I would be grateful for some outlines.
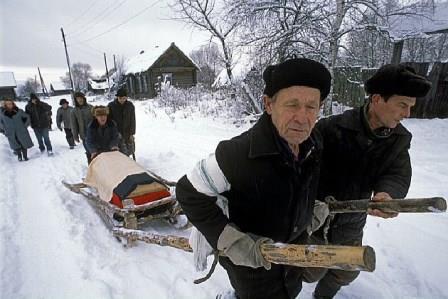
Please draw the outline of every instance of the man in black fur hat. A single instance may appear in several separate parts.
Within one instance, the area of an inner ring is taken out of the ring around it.
[[[213,154],[198,163],[191,173],[181,177],[176,188],[176,196],[188,218],[214,249],[225,253],[226,257],[220,257],[219,261],[226,271],[238,298],[242,299],[267,298],[285,299],[296,298],[301,289],[301,268],[272,264],[265,260],[260,251],[260,245],[266,242],[306,243],[307,235],[306,229],[311,221],[319,176],[319,161],[322,148],[320,135],[312,130],[319,114],[321,104],[329,93],[331,81],[330,73],[322,64],[312,60],[303,59],[291,59],[279,64],[270,66],[264,71],[263,76],[266,86],[264,92],[265,111],[257,123],[249,130],[234,138],[220,142]]]
[[[408,191],[411,179],[411,168],[409,152],[412,135],[400,122],[409,117],[411,108],[415,105],[417,97],[425,97],[431,86],[430,82],[423,77],[416,74],[415,70],[404,65],[384,65],[364,85],[369,100],[363,107],[352,109],[341,114],[320,120],[316,126],[317,130],[321,133],[324,141],[323,147],[321,175],[319,183],[319,199],[323,200],[329,195],[339,201],[371,198],[374,201],[385,201],[394,198],[404,198]],[[328,233],[324,235],[324,227],[314,234],[322,239],[326,237],[331,244],[360,246],[362,244],[363,230],[368,213],[350,213],[348,214],[337,214],[330,223]],[[319,273],[320,278],[314,293],[314,298],[333,298],[341,287],[349,284],[358,276],[360,272],[329,269]],[[390,213],[378,210],[371,210],[368,214],[384,218],[396,217],[397,213]]]
[[[132,102],[128,100],[127,90],[121,87],[116,94],[116,99],[108,104],[109,112],[110,110],[109,118],[113,120],[117,125],[118,130],[123,140],[123,147],[122,151],[128,155],[132,155],[135,161],[135,140],[134,136],[136,132],[136,125],[135,108]]]

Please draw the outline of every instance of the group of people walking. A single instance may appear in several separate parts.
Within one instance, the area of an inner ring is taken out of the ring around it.
[[[122,88],[117,91],[115,100],[109,103],[107,107],[103,106],[93,106],[87,103],[86,96],[81,92],[74,92],[75,104],[73,108],[65,98],[60,100],[56,116],[56,123],[59,130],[64,132],[70,149],[74,149],[77,143],[83,143],[88,163],[98,154],[105,151],[119,150],[127,155],[131,155],[135,158],[135,141],[134,137],[136,128],[135,113],[135,107],[127,98],[127,91]],[[53,155],[53,150],[49,134],[52,123],[52,107],[38,98],[35,94],[31,94],[30,99],[24,110],[18,108],[12,99],[4,98],[0,106],[0,132],[7,137],[10,147],[17,156],[19,161],[28,161],[28,149],[34,146],[27,128],[31,126],[35,134],[41,153],[47,151],[49,156]]]

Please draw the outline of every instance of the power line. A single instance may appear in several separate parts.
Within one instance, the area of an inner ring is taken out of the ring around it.
[[[121,23],[118,24],[101,33],[90,38],[82,41],[80,42],[87,42],[95,39],[110,32],[115,29],[127,23],[133,19],[144,13],[147,10],[157,4],[161,0],[158,0],[153,3],[140,11],[136,14],[127,19]]]
[[[97,1],[93,1],[91,5],[85,10],[71,21],[70,23],[65,26],[68,27],[75,23],[89,11],[91,11],[89,10],[98,3],[100,2]]]
[[[84,30],[76,34],[76,36],[81,34],[85,32],[90,29],[91,29],[98,24],[103,20],[114,12],[126,2],[127,2],[127,0],[123,0],[120,4],[119,2],[118,5],[106,14],[102,16],[102,18],[97,19],[95,23],[94,23]]]
[[[98,19],[102,20],[113,12],[125,2],[128,0],[124,0],[121,2],[117,2],[111,6],[107,7],[106,9],[102,11],[94,17],[88,22],[81,26],[77,29],[70,33],[66,35],[68,36],[75,36],[80,34],[90,29],[99,22]]]

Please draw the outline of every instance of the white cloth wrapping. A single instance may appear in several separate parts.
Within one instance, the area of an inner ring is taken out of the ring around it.
[[[198,162],[195,167],[187,177],[190,182],[197,191],[208,196],[216,196],[217,198],[216,204],[220,207],[224,214],[228,217],[228,202],[226,198],[219,194],[230,189],[230,185],[218,164],[215,155],[211,154],[209,157]],[[197,271],[204,271],[207,267],[207,257],[213,253],[213,249],[206,239],[203,234],[194,227],[193,227],[190,235],[189,242],[193,250],[194,265]]]
[[[88,168],[88,171],[84,183],[89,186],[95,188],[98,192],[100,198],[108,203],[112,198],[114,189],[128,176],[134,174],[144,173],[147,171],[134,161],[125,155],[117,151],[113,151],[111,152],[106,152],[102,153],[93,159]]]

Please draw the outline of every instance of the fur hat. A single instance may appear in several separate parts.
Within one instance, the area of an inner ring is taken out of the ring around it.
[[[293,86],[305,86],[315,88],[320,90],[321,101],[325,99],[329,94],[331,83],[331,75],[327,68],[322,64],[314,60],[303,58],[293,58],[276,65],[271,65],[267,67],[263,73],[263,77],[265,84],[264,94],[271,97],[279,91],[279,90]]]
[[[366,93],[370,95],[374,94],[389,95],[397,95],[413,97],[423,97],[427,94],[431,87],[431,82],[422,76],[416,74],[415,68],[401,64],[396,65],[392,64],[388,64],[381,67],[371,78],[366,81],[364,86]]]
[[[129,96],[127,94],[127,90],[125,88],[121,88],[116,92],[116,96],[119,97],[125,97]]]
[[[107,116],[109,113],[109,108],[105,106],[99,105],[101,106],[96,106],[92,108],[92,113],[94,117],[98,116],[105,115]]]
[[[75,92],[74,95],[75,98],[80,97],[84,98],[85,100],[85,94],[79,91],[77,92]]]
[[[64,98],[60,100],[59,105],[63,106],[61,105],[65,104],[69,104],[69,102]]]
[[[30,95],[30,99],[33,100],[34,99],[39,100],[39,99],[35,93],[31,93]]]

